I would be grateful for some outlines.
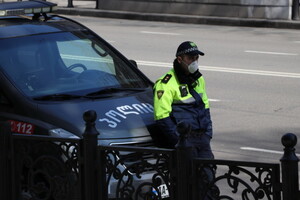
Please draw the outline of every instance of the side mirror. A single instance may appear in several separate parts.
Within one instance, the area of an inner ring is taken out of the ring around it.
[[[137,62],[134,60],[129,60],[137,69],[138,67]]]

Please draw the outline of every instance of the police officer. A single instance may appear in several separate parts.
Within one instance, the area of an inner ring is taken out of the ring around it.
[[[183,122],[189,124],[192,130],[189,138],[190,142],[193,146],[193,153],[195,157],[208,158],[213,158],[213,154],[211,150],[210,143],[213,133],[212,128],[212,124],[209,107],[209,103],[205,88],[205,81],[198,68],[198,60],[199,56],[204,56],[204,53],[199,50],[195,43],[187,41],[180,44],[176,53],[176,59],[174,60],[173,67],[169,72],[156,81],[154,88],[154,116],[157,124],[163,137],[161,137],[165,145],[164,147],[173,148],[178,141],[178,134],[176,131],[176,126],[179,122]]]
[[[198,62],[199,56],[204,56],[204,53],[199,50],[195,43],[187,41],[180,44],[177,50],[175,59],[171,70],[157,81],[154,86],[154,117],[162,135],[161,142],[165,143],[164,147],[170,148],[174,148],[178,141],[179,136],[176,130],[176,125],[180,122],[189,124],[191,128],[191,132],[188,138],[193,147],[193,156],[201,158],[214,158],[210,145],[210,141],[213,133],[212,128],[212,122],[209,107],[209,103],[205,88],[205,81],[198,68]],[[201,197],[205,200],[210,200],[215,199],[215,195],[218,190],[215,186],[208,189],[208,183],[212,182],[214,178],[215,172],[212,167],[204,167],[203,170],[206,178],[199,177],[202,182],[199,186],[198,190]]]

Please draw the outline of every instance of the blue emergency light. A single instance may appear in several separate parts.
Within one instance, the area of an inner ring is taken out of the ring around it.
[[[49,13],[55,11],[56,9],[57,4],[40,0],[29,0],[31,1],[26,1],[10,2],[0,3],[0,17],[3,16],[13,16],[30,14],[45,13]]]

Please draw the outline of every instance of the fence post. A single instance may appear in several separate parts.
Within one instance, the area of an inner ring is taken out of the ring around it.
[[[75,7],[73,5],[73,0],[68,0],[68,4],[67,7],[71,8]]]
[[[96,4],[95,9],[99,9],[99,1],[98,0],[94,0],[96,1]]]
[[[299,160],[295,153],[295,148],[294,148],[297,143],[297,136],[292,133],[287,133],[282,137],[281,141],[285,148],[284,149],[284,154],[280,161],[281,161],[282,171],[282,182],[283,200],[299,200],[298,198],[299,194],[298,165]]]
[[[103,5],[103,0],[96,0],[96,9],[101,9],[102,5]]]
[[[98,165],[97,156],[97,138],[99,134],[95,127],[95,120],[97,119],[97,115],[95,111],[89,110],[91,111],[87,111],[83,114],[83,118],[86,123],[86,127],[83,136],[83,156],[82,154],[83,162],[83,181],[84,181],[82,185],[83,197],[82,199],[91,200],[97,200],[97,190],[99,189],[97,179],[97,163]]]
[[[9,123],[3,122],[1,122],[0,125],[0,175],[1,178],[0,183],[0,193],[1,199],[11,199],[11,195],[12,183],[12,175],[11,171],[10,162],[9,156],[11,156],[10,147],[10,135],[11,137],[10,127]]]
[[[191,190],[190,183],[192,164],[192,147],[190,143],[189,143],[187,139],[189,134],[191,130],[191,127],[187,124],[183,123],[179,123],[177,126],[177,132],[180,134],[178,143],[176,144],[177,166],[177,200],[184,200],[191,199]]]
[[[295,20],[299,20],[299,0],[293,0],[292,3],[292,19]]]

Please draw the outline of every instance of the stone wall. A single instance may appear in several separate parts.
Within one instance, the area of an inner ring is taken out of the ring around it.
[[[133,12],[150,13],[177,14],[189,15],[208,16],[234,17],[243,18],[275,19],[291,19],[291,12],[292,0],[98,0],[100,9],[109,10],[129,11]]]

